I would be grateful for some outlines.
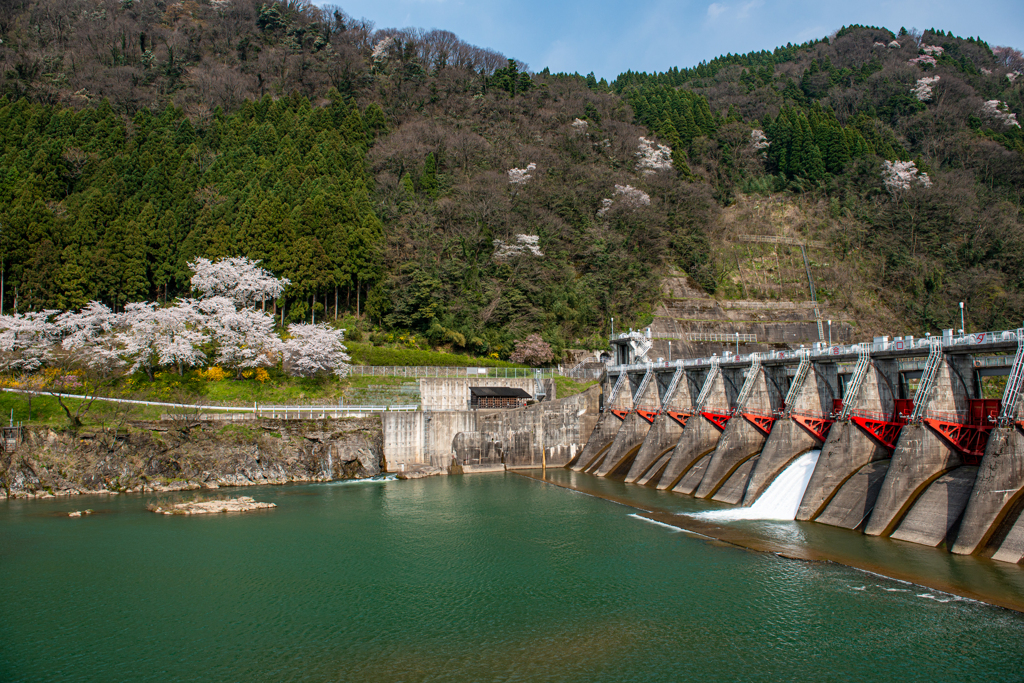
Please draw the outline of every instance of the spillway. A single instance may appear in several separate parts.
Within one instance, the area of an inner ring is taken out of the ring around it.
[[[820,450],[813,450],[799,457],[778,476],[768,488],[751,506],[732,509],[709,511],[692,515],[697,518],[715,521],[754,520],[794,521],[795,517],[820,454]]]

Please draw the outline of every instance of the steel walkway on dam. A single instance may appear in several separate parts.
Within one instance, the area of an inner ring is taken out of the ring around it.
[[[810,449],[822,450],[796,517],[916,543],[945,547],[958,554],[985,553],[1003,561],[1019,562],[1024,556],[1024,424],[1020,414],[1021,393],[1024,387],[1024,329],[953,336],[883,339],[848,346],[816,344],[813,348],[646,363],[646,335],[631,331],[611,339],[616,364],[608,366],[601,419],[573,469],[732,504],[750,505],[792,461]],[[1002,399],[983,396],[984,377],[1007,376]]]

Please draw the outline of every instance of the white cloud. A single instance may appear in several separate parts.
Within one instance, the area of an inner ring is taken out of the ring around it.
[[[745,18],[749,17],[751,11],[760,7],[764,4],[763,0],[751,0],[741,6],[737,14],[737,18]]]
[[[713,20],[726,11],[726,6],[718,3],[713,3],[708,6],[707,11],[708,16]]]

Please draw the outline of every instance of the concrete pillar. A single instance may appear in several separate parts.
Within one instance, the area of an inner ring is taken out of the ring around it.
[[[951,545],[974,484],[978,470],[977,466],[965,466],[953,470],[935,480],[919,497],[892,534],[891,538],[933,547],[945,543],[947,547]]]
[[[666,464],[668,457],[678,442],[683,431],[683,426],[674,418],[667,414],[658,414],[634,460],[625,480],[629,483],[646,483],[656,476],[659,469]],[[704,379],[707,374],[707,368],[699,371],[691,372],[681,378],[673,395],[665,407],[666,411],[682,413],[692,413]]]
[[[630,410],[632,406],[632,388],[628,377],[623,383],[613,401],[609,403],[607,399],[613,389],[615,380],[607,379],[602,387],[606,398],[604,410],[578,458],[571,462],[568,466],[575,471],[582,471],[592,467],[598,463],[612,443],[623,422],[618,416],[611,412],[612,408],[624,410]]]
[[[1016,523],[1010,530],[1005,539],[1000,545],[997,551],[991,559],[1015,564],[1019,564],[1024,557],[1024,517],[1019,517]]]
[[[1018,426],[992,429],[957,538],[951,551],[956,554],[973,554],[984,550],[999,528],[1007,522],[1012,523],[1012,519],[1006,519],[1018,508],[1018,501],[1024,499],[1024,435]]]
[[[880,444],[849,420],[834,423],[823,447],[797,514],[796,520],[809,521],[821,515],[843,485],[868,463],[889,458],[891,454],[888,448]],[[857,397],[853,397],[853,411],[891,415],[894,407],[894,397],[891,389],[897,380],[898,365],[893,361],[875,361],[867,372]],[[869,511],[874,504],[874,500],[865,502],[869,504]]]
[[[753,470],[742,503],[745,507],[752,505],[782,471],[799,456],[824,444],[787,416],[775,423]],[[812,367],[799,394],[788,408],[788,412],[825,418],[832,411],[832,399],[838,395],[835,364]]]
[[[854,472],[835,492],[814,521],[820,523],[853,530],[861,529],[873,509],[891,460],[885,459],[870,462]]]
[[[924,424],[912,424],[903,427],[879,496],[865,530],[865,534],[888,536],[894,531],[910,508],[927,487],[949,471],[964,464],[960,455],[946,440]],[[915,397],[915,405],[923,400],[925,414],[939,415],[948,420],[956,420],[958,413],[963,420],[967,414],[969,394],[962,377],[965,371],[970,372],[970,357],[946,357],[939,367],[931,392],[925,398]],[[932,518],[936,525],[945,525],[945,519]]]
[[[782,397],[768,376],[769,369],[763,367],[753,379],[752,391],[744,406],[738,406],[736,413],[728,422],[709,462],[704,476],[695,494],[699,498],[712,498],[721,502],[740,502],[746,489],[746,480],[733,482],[730,491],[724,493],[721,499],[716,495],[721,487],[749,460],[759,454],[767,439],[767,435],[741,414],[772,416],[774,410],[781,406]],[[749,477],[751,466],[743,469]],[[742,489],[737,500],[735,492],[738,488]]]
[[[713,451],[723,433],[705,418],[698,414],[689,419],[657,485],[661,490],[674,488],[695,463],[704,456]],[[722,369],[715,378],[704,407],[708,411],[725,413],[729,411],[738,393],[738,386],[732,377],[727,378],[726,372],[735,375],[735,371]]]
[[[635,398],[633,411],[626,418],[620,427],[612,444],[607,451],[600,465],[593,470],[599,476],[608,476],[623,468],[627,468],[632,462],[643,443],[651,427],[651,422],[636,411],[657,412],[660,408],[659,384],[653,375],[641,395]]]

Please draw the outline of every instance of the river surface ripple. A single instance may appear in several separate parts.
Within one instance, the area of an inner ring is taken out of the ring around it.
[[[276,509],[242,515],[158,516],[144,510],[147,503],[192,497],[192,493],[0,502],[0,573],[4,585],[0,637],[0,681],[711,681],[850,680],[951,681],[1021,680],[1024,615],[829,562],[793,561],[769,552],[758,553],[675,529],[684,513],[715,507],[692,499],[550,469],[546,476],[561,487],[512,473],[387,482],[266,487],[218,492],[224,496],[247,495],[279,505]],[[766,547],[815,548],[823,540],[809,524],[744,522],[731,526]],[[1022,595],[1018,567],[1002,572],[1007,592]],[[996,563],[970,563],[945,562],[962,572]],[[73,520],[66,512],[89,507],[98,513]],[[873,539],[879,549],[898,542]]]

